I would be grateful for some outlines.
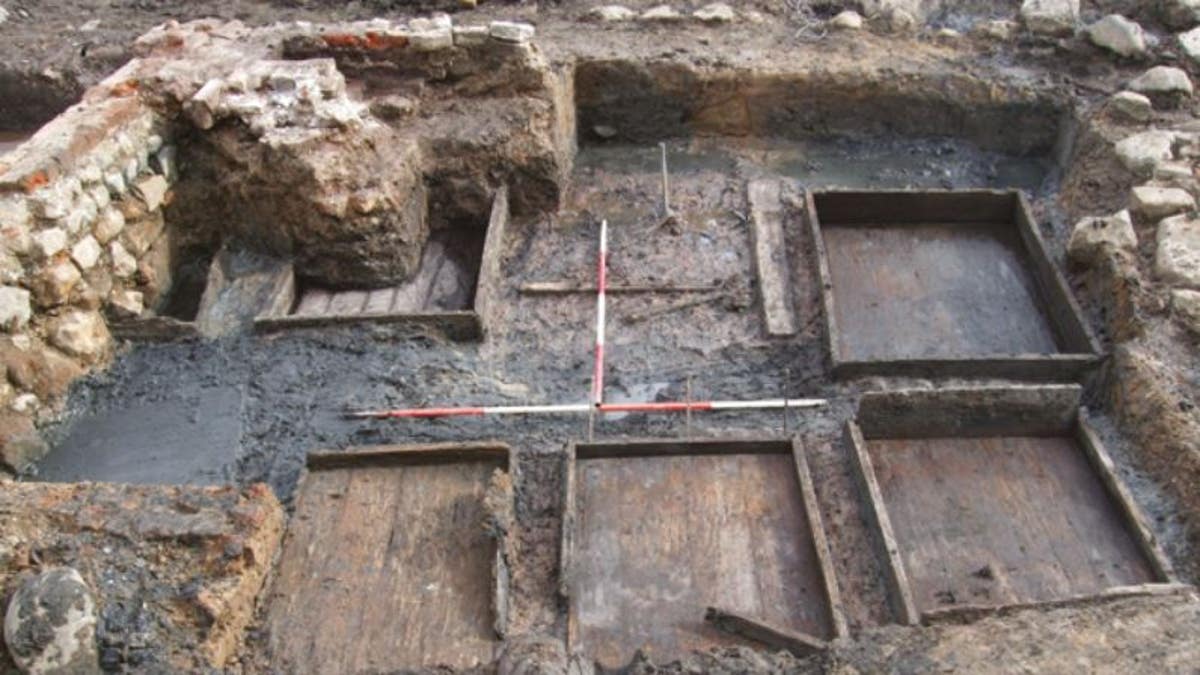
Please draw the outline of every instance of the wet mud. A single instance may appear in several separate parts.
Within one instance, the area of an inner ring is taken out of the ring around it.
[[[1039,199],[1053,193],[1057,171],[1047,158],[1009,158],[946,139],[749,143],[708,139],[670,142],[672,223],[663,223],[658,147],[584,146],[564,206],[557,214],[511,222],[504,248],[502,300],[486,342],[461,343],[381,325],[299,330],[266,336],[241,333],[217,340],[131,345],[107,371],[92,376],[73,389],[68,418],[51,433],[57,447],[42,465],[39,479],[122,479],[110,458],[118,451],[137,475],[165,482],[231,480],[240,485],[265,480],[288,505],[303,474],[306,452],[365,445],[484,440],[506,441],[515,449],[515,512],[512,633],[563,631],[565,615],[557,594],[558,540],[562,506],[563,448],[589,435],[586,415],[468,418],[415,421],[352,421],[342,416],[347,410],[421,406],[574,403],[586,400],[591,378],[595,298],[589,293],[545,296],[519,293],[520,284],[536,281],[593,282],[598,219],[610,221],[610,283],[717,284],[720,290],[683,302],[676,296],[631,295],[610,297],[606,392],[612,400],[742,399],[823,396],[830,405],[814,410],[652,416],[610,416],[596,421],[595,438],[803,437],[852,632],[892,621],[877,557],[863,554],[872,545],[841,433],[866,382],[834,383],[828,368],[810,243],[796,209],[785,225],[795,284],[795,309],[801,329],[791,340],[767,339],[754,285],[745,184],[750,177],[779,176],[799,187],[1022,187]],[[155,454],[168,439],[167,426],[202,462]]]

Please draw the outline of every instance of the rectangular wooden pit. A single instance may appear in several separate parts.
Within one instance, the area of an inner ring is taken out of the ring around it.
[[[676,442],[646,441],[581,444],[568,447],[561,563],[562,594],[569,599],[568,647],[613,668],[627,663],[640,648],[658,663],[681,657],[695,649],[746,643],[800,651],[821,648],[826,640],[846,634],[836,580],[802,445],[797,440],[694,440]],[[706,610],[711,607],[727,613],[706,622]]]
[[[489,310],[499,292],[501,280],[500,259],[509,212],[506,188],[500,188],[494,197],[486,230],[448,229],[432,233],[423,253],[420,268],[416,276],[401,286],[377,289],[333,290],[301,283],[294,278],[281,289],[271,307],[256,318],[255,325],[260,332],[365,322],[395,324],[420,330],[432,330],[455,340],[476,340],[482,337]]]
[[[1102,596],[1156,592],[1173,586],[1173,571],[1131,495],[1118,478],[1111,460],[1080,408],[1064,418],[1061,410],[1048,409],[1071,398],[1058,395],[1043,397],[1039,407],[1029,395],[1031,387],[1006,395],[1001,388],[977,390],[988,400],[962,405],[976,390],[916,393],[917,405],[897,404],[908,392],[890,392],[864,396],[857,421],[848,422],[846,433],[881,552],[885,560],[893,607],[901,623],[914,623],[966,617],[1010,607],[1067,603]],[[948,433],[938,431],[944,420],[952,420]]]
[[[836,376],[973,376],[1052,380],[1073,380],[1098,361],[1099,350],[1062,275],[1052,263],[1024,196],[1017,191],[832,191],[807,194],[807,217],[815,245],[830,356]]]
[[[136,317],[111,319],[110,326],[113,335],[119,338],[137,341],[166,341],[218,336],[239,329],[274,300],[284,288],[292,284],[292,268],[290,262],[224,246],[216,252],[190,251],[177,255],[180,260],[171,271],[169,288],[155,302],[154,311],[146,311]],[[164,245],[170,245],[163,236]]]
[[[214,263],[212,255],[199,254],[184,262],[173,266],[170,285],[152,307],[135,317],[113,318],[110,322],[110,330],[116,338],[137,341],[166,341],[196,338],[202,336],[196,321],[205,303],[205,296],[214,297],[221,290],[215,286],[211,270]],[[156,245],[169,246],[164,235]]]
[[[421,446],[385,446],[334,453],[310,453],[308,474],[301,485],[268,602],[265,622],[274,664],[281,672],[386,672],[443,666],[464,669],[490,663],[506,627],[508,576],[506,547],[484,529],[497,493],[511,509],[511,493],[503,476],[509,465],[509,448],[496,442]]]

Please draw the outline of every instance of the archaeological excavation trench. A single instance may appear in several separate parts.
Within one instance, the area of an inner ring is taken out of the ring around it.
[[[1200,619],[1194,551],[1200,502],[1194,430],[1195,342],[1172,298],[1200,276],[1200,256],[1162,243],[1173,218],[1195,228],[1191,162],[1200,152],[1188,106],[1178,96],[1152,97],[1167,149],[1139,136],[1105,93],[1128,74],[1085,65],[1104,58],[1032,33],[1009,45],[993,37],[833,32],[792,44],[796,58],[772,58],[764,46],[792,38],[758,22],[605,25],[551,12],[534,26],[464,15],[322,23],[166,22],[136,39],[131,60],[34,135],[0,135],[5,399],[2,585],[11,608],[34,601],[47,570],[83,589],[92,614],[69,658],[102,671],[355,672],[918,672],[942,667],[940,649],[959,654],[949,667],[975,673],[994,650],[1029,647],[1034,672],[1126,650],[1171,664],[1190,663]],[[31,616],[10,608],[0,669],[27,672],[40,647]],[[1144,184],[1186,196],[1187,205],[1136,202],[1121,212],[1131,186]],[[693,31],[720,59],[688,51]],[[1045,51],[1070,61],[1070,77]]]

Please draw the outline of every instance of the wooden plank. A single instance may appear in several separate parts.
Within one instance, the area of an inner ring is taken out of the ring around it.
[[[901,622],[912,626],[919,622],[919,617],[888,513],[865,442],[856,423],[849,421],[846,426],[847,443],[851,446],[851,457],[857,471],[861,494],[868,504],[868,512],[881,550],[885,559],[890,598]]]
[[[576,472],[577,464],[575,443],[571,442],[567,445],[564,463],[564,488],[560,546],[559,575],[559,585],[558,589],[560,597],[567,601],[568,610],[566,638],[566,649],[568,654],[572,653],[578,641],[578,622],[575,603],[571,601],[571,589],[574,583],[574,556],[577,527],[577,501]]]
[[[590,459],[612,457],[629,457],[667,455],[738,454],[791,454],[793,450],[791,439],[782,438],[777,440],[758,438],[705,438],[676,441],[659,439],[635,439],[591,442],[577,444],[574,449],[578,459]]]
[[[362,309],[363,313],[372,314],[380,314],[387,313],[392,306],[399,289],[394,288],[386,288],[369,291]]]
[[[446,666],[467,670],[491,662],[498,644],[495,633],[492,576],[497,546],[481,526],[486,516],[483,497],[495,466],[490,461],[434,465],[370,466],[310,472],[302,485],[266,612],[266,627],[275,665],[284,671],[329,672],[391,671]]]
[[[1097,435],[1086,419],[1086,409],[1081,409],[1077,419],[1077,438],[1086,456],[1120,510],[1125,522],[1157,576],[1157,581],[1169,583],[1177,581],[1174,569],[1149,525],[1149,521],[1141,510],[1132,494],[1117,475],[1113,461]]]
[[[1013,613],[1034,609],[1046,610],[1074,606],[1085,606],[1122,598],[1171,595],[1195,592],[1195,587],[1188,584],[1176,583],[1153,583],[1109,588],[1099,594],[1077,595],[1054,600],[1013,603],[1005,605],[961,605],[922,612],[921,621],[922,625],[952,624],[973,622],[988,616],[1005,616]]]
[[[822,313],[825,321],[826,333],[825,349],[836,376],[839,364],[842,359],[839,347],[841,341],[833,292],[833,281],[829,266],[829,259],[819,217],[816,209],[813,192],[805,193],[805,216],[813,243],[813,253],[817,270],[820,289]]]
[[[1057,332],[1063,351],[1099,355],[1102,350],[1088,323],[1084,320],[1082,311],[1061,271],[1052,261],[1049,252],[1025,195],[1018,191],[1015,213],[1016,225],[1026,248],[1033,267],[1033,275],[1043,296],[1045,304],[1049,308],[1048,315]]]
[[[713,607],[708,607],[705,614],[705,620],[721,630],[732,634],[741,636],[772,648],[785,650],[796,656],[802,657],[828,648],[828,641],[806,634],[781,628],[759,620],[747,618],[726,610]]]
[[[327,309],[328,313],[335,315],[349,316],[358,315],[362,312],[368,297],[368,292],[364,290],[347,290],[335,293],[331,299]]]
[[[814,194],[814,205],[825,225],[854,225],[876,223],[883,221],[904,224],[932,222],[957,223],[985,222],[990,223],[1011,223],[1015,206],[1015,193],[1007,190],[922,190],[846,191],[822,191]]]
[[[307,455],[307,466],[314,470],[338,468],[350,466],[416,464],[466,462],[495,462],[506,468],[510,464],[511,448],[506,444],[494,441],[458,442],[404,445],[359,446],[340,451],[313,451]]]
[[[397,288],[393,298],[392,305],[387,312],[393,315],[410,315],[422,312],[426,309],[426,302],[435,280],[437,263],[432,261],[428,244],[426,250],[422,256],[421,267],[416,276]]]
[[[494,619],[493,624],[494,630],[497,636],[502,639],[506,638],[508,634],[510,607],[509,597],[510,589],[510,568],[502,547],[497,546],[494,558],[492,580],[493,589],[492,606]]]
[[[280,317],[287,316],[297,304],[296,294],[297,290],[294,270],[294,266],[289,263],[275,279],[275,286],[269,294],[269,300],[258,316],[263,317]]]
[[[328,309],[333,297],[333,293],[327,290],[319,288],[312,288],[303,292],[299,302],[291,316],[304,317],[313,317],[325,315],[329,313]]]
[[[1095,368],[1101,360],[1099,356],[1087,354],[1048,354],[1044,355],[1016,355],[1009,357],[985,357],[901,359],[877,359],[863,360],[839,358],[834,361],[833,371],[836,378],[845,379],[870,376],[996,378],[1031,381],[1065,381],[1076,380]]]
[[[895,438],[941,436],[1061,435],[1074,428],[1082,395],[1082,387],[1075,384],[1039,384],[1035,385],[991,385],[962,387],[952,386],[933,389],[894,389],[866,392],[860,398],[856,419],[865,438]]]
[[[751,180],[747,187],[750,210],[751,236],[759,289],[768,335],[778,337],[794,335],[797,329],[790,284],[791,274],[783,221],[785,212],[781,199],[781,186],[778,180]]]
[[[818,260],[830,355],[837,378],[883,375],[922,377],[1005,377],[1040,380],[1077,379],[1098,362],[1100,351],[1061,273],[1051,260],[1022,193],[1014,191],[837,191],[808,194],[806,210]],[[991,227],[992,235],[980,236]]]
[[[499,187],[494,195],[482,251],[475,295],[475,307],[483,321],[484,331],[499,309],[499,304],[502,300],[504,279],[503,268],[503,259],[505,239],[509,217],[508,189],[506,185]]]
[[[254,321],[255,330],[261,333],[364,323],[370,323],[393,326],[401,330],[407,330],[417,333],[434,333],[455,341],[473,341],[482,338],[482,328],[479,315],[472,311],[449,311],[421,314],[389,314],[383,315],[363,314],[348,316],[316,315],[277,317],[259,317]]]
[[[808,524],[808,532],[811,536],[830,612],[830,620],[834,637],[843,637],[848,635],[848,629],[830,549],[806,456],[806,448],[798,437],[793,440],[793,457]]]
[[[785,451],[762,454],[715,453],[691,455],[670,454],[584,458],[580,445],[576,468],[576,528],[568,590],[572,648],[609,665],[625,664],[639,648],[658,661],[671,660],[694,650],[738,643],[702,620],[706,606],[718,606],[790,632],[824,636],[833,635],[827,596],[811,537],[802,535],[809,529],[790,444],[784,443]]]
[[[110,324],[110,329],[114,337],[133,341],[162,342],[192,339],[200,337],[199,331],[195,323],[190,321],[181,321],[175,318],[166,316],[154,316],[115,321]]]
[[[1005,356],[1019,354],[1052,354],[1060,352],[1017,234],[1011,224],[981,223],[912,223],[898,226],[892,221],[848,226],[823,226],[840,334],[839,355],[846,360],[883,360]]]
[[[1007,605],[1102,593],[1106,588],[1156,581],[1156,577],[1105,488],[1074,439],[1066,436],[997,436],[890,439],[875,439],[865,444],[900,552],[915,605],[923,612],[956,605]]]

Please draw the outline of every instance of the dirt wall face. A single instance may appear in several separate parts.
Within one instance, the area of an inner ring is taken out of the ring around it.
[[[596,128],[613,130],[604,137],[638,143],[670,137],[715,136],[805,138],[851,135],[951,136],[964,139],[990,150],[1019,155],[1045,155],[1058,144],[1068,105],[1063,98],[1012,82],[990,84],[954,71],[901,73],[877,70],[872,67],[807,68],[800,64],[774,64],[758,69],[710,69],[672,61],[585,60],[575,65],[575,85],[581,140],[598,140]]]
[[[330,287],[358,286],[367,287],[401,283],[415,273],[428,233],[426,222],[426,194],[419,170],[419,149],[415,143],[380,125],[333,134],[294,132],[281,133],[269,139],[255,138],[236,125],[210,132],[199,143],[188,147],[193,174],[171,214],[187,227],[252,242],[260,250],[296,260],[302,277]]]

